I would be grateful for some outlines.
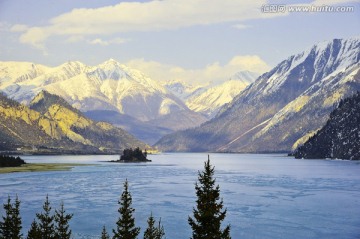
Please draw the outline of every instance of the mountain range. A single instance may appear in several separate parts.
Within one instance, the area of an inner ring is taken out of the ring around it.
[[[160,139],[156,144],[159,149],[165,151],[205,151],[228,152],[269,152],[292,151],[304,143],[326,124],[331,112],[340,100],[349,96],[360,90],[360,41],[357,37],[348,39],[337,39],[317,44],[298,54],[289,57],[281,62],[271,70],[258,77],[252,72],[240,72],[217,85],[209,83],[197,84],[189,84],[179,80],[162,82],[154,80],[139,71],[121,64],[112,59],[96,66],[88,66],[80,62],[68,62],[56,67],[24,62],[0,62],[0,90],[8,97],[2,96],[4,121],[2,135],[7,139],[13,137],[13,141],[4,144],[18,144],[35,145],[43,139],[52,146],[60,139],[64,148],[72,140],[78,146],[72,145],[74,150],[86,146],[97,150],[107,148],[119,148],[119,145],[102,146],[104,141],[96,142],[95,138],[90,139],[86,132],[102,132],[99,121],[109,122],[129,132],[139,139],[151,144]],[[130,135],[111,125],[107,125],[124,136],[121,145],[141,144]],[[61,121],[67,121],[67,126],[57,121],[57,110],[49,102],[61,102]],[[69,114],[83,122],[85,118],[88,123],[78,125],[64,116]],[[38,129],[29,129],[46,121],[47,127],[42,126]],[[14,118],[14,123],[10,123],[9,114]],[[35,140],[30,139],[31,134],[37,135]],[[20,125],[19,121],[24,121],[29,125]],[[14,108],[10,110],[4,106],[10,105]],[[63,108],[75,113],[64,112]],[[19,133],[17,129],[27,129]],[[55,122],[59,128],[53,128]],[[35,102],[48,102],[39,104]]]
[[[62,97],[72,106],[82,112],[87,116],[96,120],[106,121],[123,128],[138,138],[149,143],[154,143],[164,135],[172,132],[197,126],[212,117],[212,113],[218,111],[221,106],[228,102],[246,86],[250,74],[244,75],[244,81],[238,78],[231,83],[225,82],[223,86],[217,86],[216,90],[209,89],[210,85],[198,85],[189,87],[181,81],[176,84],[160,82],[152,79],[141,72],[121,64],[111,59],[96,66],[88,66],[78,61],[68,62],[56,67],[52,67],[26,62],[0,62],[0,89],[9,97],[24,104],[28,105],[34,96],[43,90]],[[201,103],[203,93],[215,100],[204,108],[194,107],[194,105]],[[226,84],[231,84],[232,91],[225,96],[218,96],[230,87]],[[181,89],[186,94],[178,94]]]
[[[30,151],[33,153],[100,153],[117,153],[126,148],[133,147],[149,148],[150,147],[138,140],[123,130],[104,122],[96,122],[87,118],[79,111],[68,104],[65,100],[58,96],[44,91],[37,94],[30,103],[29,107],[9,98],[0,93],[0,149],[13,151],[18,150],[25,152]]]
[[[193,111],[200,112],[208,116],[209,119],[213,118],[224,105],[231,102],[235,97],[249,85],[255,81],[258,75],[254,73],[247,71],[243,71],[237,73],[228,80],[221,84],[210,87],[204,87],[202,92],[197,93],[193,93],[191,96],[187,97],[185,102],[188,107]]]
[[[271,152],[290,151],[295,149],[302,144],[326,123],[330,113],[341,99],[352,95],[360,89],[360,41],[357,37],[349,39],[337,39],[317,44],[302,52],[284,60],[271,70],[257,78],[255,82],[249,85],[228,104],[222,107],[214,118],[193,129],[180,131],[166,136],[157,142],[156,146],[162,151],[205,151],[228,152]]]

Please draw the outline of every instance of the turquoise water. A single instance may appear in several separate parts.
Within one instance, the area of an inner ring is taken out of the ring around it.
[[[231,224],[231,234],[234,239],[247,238],[360,238],[360,162],[321,160],[297,160],[283,155],[231,154],[210,154],[211,163],[215,166],[215,176],[220,187],[225,206],[228,211],[225,223]],[[54,209],[63,201],[65,205],[65,209],[74,215],[71,226],[75,238],[99,238],[103,224],[111,232],[119,215],[117,202],[122,191],[124,179],[128,179],[135,210],[136,224],[144,230],[146,226],[146,221],[151,212],[157,219],[161,217],[168,239],[182,239],[191,237],[191,229],[187,222],[188,217],[191,213],[196,200],[194,186],[197,179],[197,172],[203,168],[203,162],[207,160],[207,154],[173,154],[150,155],[151,163],[127,164],[118,164],[103,162],[119,158],[116,156],[27,156],[23,158],[28,162],[56,162],[93,164],[89,166],[74,167],[71,171],[59,172],[41,172],[4,174],[0,175],[0,202],[5,203],[8,194],[14,198],[16,194],[20,197],[24,231],[26,232],[35,216],[35,212],[40,212],[47,193]]]

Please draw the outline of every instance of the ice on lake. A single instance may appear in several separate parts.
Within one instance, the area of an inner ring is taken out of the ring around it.
[[[231,154],[210,154],[211,163],[215,166],[215,174],[227,212],[226,223],[231,224],[231,234],[233,239],[282,238],[327,238],[360,238],[360,162],[324,160],[297,160],[283,155]],[[92,164],[84,166],[74,167],[71,171],[49,172],[16,173],[0,175],[0,202],[4,203],[9,194],[13,199],[17,193],[21,201],[21,210],[25,235],[35,215],[40,210],[47,194],[53,208],[57,208],[62,200],[68,213],[75,213],[70,225],[75,238],[99,238],[103,224],[110,233],[119,215],[117,203],[123,189],[124,180],[128,179],[135,210],[136,224],[145,230],[147,217],[152,212],[156,219],[161,218],[168,239],[182,239],[191,237],[191,229],[187,222],[188,216],[192,214],[192,209],[195,205],[195,185],[198,171],[203,169],[203,164],[207,159],[207,154],[168,154],[150,155],[151,163],[124,164],[108,163],[104,161],[115,160],[119,156],[27,156],[23,158],[28,162],[59,162]]]

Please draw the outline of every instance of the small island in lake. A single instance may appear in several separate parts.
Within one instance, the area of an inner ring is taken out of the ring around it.
[[[144,152],[138,147],[133,150],[132,148],[123,150],[123,154],[121,155],[119,160],[113,161],[110,162],[114,162],[127,163],[136,162],[151,162],[151,160],[148,160],[147,157],[147,153],[146,148]]]

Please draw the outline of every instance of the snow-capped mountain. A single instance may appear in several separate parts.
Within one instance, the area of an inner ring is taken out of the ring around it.
[[[238,95],[231,103],[224,106],[215,118],[195,129],[182,131],[165,137],[156,144],[161,150],[202,151],[264,152],[277,151],[289,151],[306,141],[311,135],[325,124],[333,107],[340,99],[353,94],[360,89],[360,38],[351,38],[353,39],[341,40],[337,39],[317,44],[300,54],[294,55],[283,61],[270,71],[261,76]]]
[[[156,81],[148,77],[140,71],[132,69],[111,59],[97,66],[88,66],[80,62],[68,62],[56,67],[48,67],[24,62],[0,62],[0,89],[8,96],[20,102],[28,104],[33,97],[41,91],[44,90],[62,97],[74,107],[84,112],[98,110],[102,110],[115,111],[132,117],[142,122],[150,121],[155,122],[159,117],[163,120],[165,116],[175,113],[180,117],[184,117],[184,122],[188,122],[188,124],[182,124],[183,128],[195,126],[205,121],[205,117],[199,116],[195,117],[193,121],[185,120],[193,114],[182,101],[163,86]],[[167,126],[171,127],[171,123],[167,122]],[[174,129],[179,126],[173,125]]]
[[[250,84],[254,82],[259,75],[257,73],[249,71],[240,71],[236,73],[229,79],[232,80],[236,80],[240,81],[244,84]]]
[[[179,80],[171,80],[169,81],[165,81],[161,83],[164,86],[172,93],[176,96],[181,99],[185,102],[188,98],[194,95],[200,94],[200,93],[204,92],[209,85],[208,83],[204,84],[189,84],[183,81]]]
[[[178,97],[183,100],[189,109],[207,116],[209,119],[213,118],[221,107],[226,104],[232,101],[234,97],[240,93],[248,85],[255,81],[258,76],[258,74],[248,71],[240,71],[235,74],[227,80],[217,84],[213,84],[209,82],[205,84],[197,83],[195,82],[191,84],[186,83],[180,80],[167,81],[162,83],[168,90]]]
[[[186,99],[186,105],[192,110],[196,112],[200,112],[207,115],[209,118],[213,118],[217,113],[221,107],[230,102],[243,90],[250,84],[255,81],[256,77],[259,76],[254,73],[247,71],[239,72],[232,77],[227,81],[221,84],[208,88],[204,91],[198,94],[194,94]]]
[[[42,74],[31,77],[27,77],[28,80],[18,80],[32,74],[30,68],[30,73],[21,71],[19,76],[8,79],[5,88],[2,84],[1,89],[8,95],[19,101],[28,102],[32,98],[27,94],[23,94],[29,92],[35,95],[42,90],[46,90],[51,93],[55,93],[64,98],[71,104],[82,111],[105,109],[113,110],[117,109],[121,113],[129,115],[143,121],[154,119],[160,116],[168,114],[174,111],[187,109],[183,102],[173,95],[162,86],[137,70],[131,69],[113,60],[110,60],[94,67],[90,67],[78,62],[68,62],[60,66],[53,68],[49,68]],[[5,62],[0,65],[7,65]]]

